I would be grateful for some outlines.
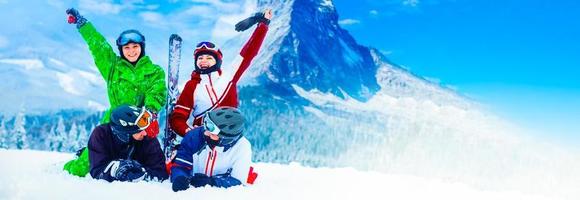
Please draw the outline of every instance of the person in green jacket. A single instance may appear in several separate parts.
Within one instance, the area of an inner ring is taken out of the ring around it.
[[[110,107],[105,113],[100,122],[102,124],[110,122],[111,111],[121,105],[133,105],[139,107],[144,107],[151,112],[155,116],[166,103],[166,97],[167,89],[165,83],[165,74],[163,70],[160,66],[153,64],[149,57],[145,55],[145,38],[138,30],[128,30],[121,33],[116,42],[120,56],[116,54],[110,44],[106,41],[105,37],[96,30],[92,23],[88,22],[76,9],[72,8],[66,11],[68,18],[68,23],[75,24],[81,35],[88,45],[96,66],[107,84],[107,91]],[[78,152],[79,157],[66,163],[63,169],[74,175],[84,177],[89,171],[89,163],[88,154],[86,149]],[[158,125],[155,119],[152,125],[147,132],[150,137],[155,137],[159,131]]]

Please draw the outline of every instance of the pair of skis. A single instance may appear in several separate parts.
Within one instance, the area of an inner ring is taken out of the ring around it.
[[[173,111],[174,107],[176,104],[179,93],[178,85],[179,71],[180,62],[181,58],[181,54],[182,38],[176,34],[171,34],[169,41],[169,54],[168,61],[169,59],[167,74],[168,72],[167,81],[167,86],[168,92],[166,102],[167,102],[165,107],[166,119],[163,142],[164,149],[164,153],[166,158],[166,164],[172,161],[175,155],[174,153],[176,149],[176,132],[170,128],[170,115]]]

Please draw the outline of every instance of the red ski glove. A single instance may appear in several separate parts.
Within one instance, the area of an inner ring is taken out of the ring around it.
[[[249,174],[248,173],[247,183],[249,184],[253,184],[257,178],[258,177],[258,173],[257,173],[253,171],[253,167],[250,167]]]
[[[159,127],[158,120],[154,119],[151,123],[145,130],[147,134],[147,137],[152,138],[156,138],[159,133]]]

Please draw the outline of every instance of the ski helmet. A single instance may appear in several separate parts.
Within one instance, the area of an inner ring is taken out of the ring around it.
[[[111,116],[111,127],[113,134],[117,136],[120,140],[124,142],[128,142],[130,138],[133,134],[138,133],[146,128],[148,124],[145,124],[145,126],[141,125],[139,121],[145,116],[147,111],[145,109],[132,106],[125,105],[121,105],[112,111]],[[144,120],[149,120],[148,118]]]
[[[128,44],[129,43],[135,43],[140,44],[141,48],[141,54],[139,55],[139,59],[145,55],[145,37],[139,31],[132,29],[124,31],[119,35],[119,36],[116,41],[116,44],[118,48],[120,55],[125,59],[126,59],[123,54],[122,52],[122,48],[123,46]]]
[[[207,74],[218,70],[221,69],[222,59],[222,55],[223,57],[221,50],[216,47],[216,45],[210,42],[201,42],[196,45],[196,48],[194,52],[194,64],[195,70],[202,74]],[[197,66],[197,60],[200,55],[209,55],[213,56],[216,61],[216,64],[206,69],[202,69]]]
[[[209,131],[213,134],[217,134],[219,137],[219,142],[216,146],[230,146],[234,144],[243,136],[243,131],[244,127],[245,119],[241,112],[237,108],[226,106],[224,106],[205,113],[203,125],[205,130]]]

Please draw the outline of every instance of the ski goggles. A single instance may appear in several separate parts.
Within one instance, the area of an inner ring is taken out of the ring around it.
[[[212,135],[216,135],[219,136],[219,134],[221,131],[217,125],[210,119],[208,112],[207,111],[204,115],[203,120],[203,125],[205,130],[209,131]]]
[[[141,112],[137,118],[134,123],[135,124],[142,130],[146,129],[151,123],[153,119],[153,115],[147,110],[143,107]]]
[[[132,42],[135,43],[144,43],[145,39],[139,32],[132,30],[128,30],[130,31],[123,32],[120,36],[117,41],[117,46],[123,46],[127,44]]]
[[[210,42],[201,42],[196,45],[196,50],[201,49],[205,49],[203,48],[207,49],[212,50],[217,50],[216,46],[214,46],[216,45]]]

